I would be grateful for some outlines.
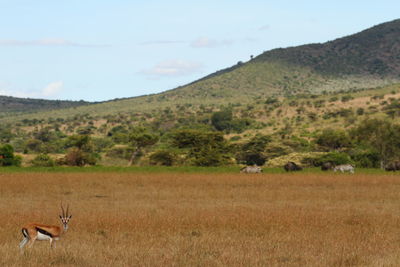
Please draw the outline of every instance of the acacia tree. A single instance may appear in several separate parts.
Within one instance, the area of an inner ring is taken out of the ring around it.
[[[400,125],[394,124],[387,120],[373,119],[368,119],[363,121],[360,125],[351,131],[351,135],[359,144],[363,145],[368,146],[377,152],[380,158],[382,168],[390,161],[400,156]]]
[[[327,151],[339,151],[346,148],[350,148],[352,144],[349,136],[346,132],[342,130],[328,129],[324,129],[322,133],[318,135],[315,141],[320,147]]]
[[[186,152],[187,157],[191,160],[190,164],[198,166],[218,166],[228,164],[230,160],[230,151],[228,145],[221,132],[206,131],[190,129],[183,130],[178,130],[172,133],[170,136],[171,145]]]
[[[133,148],[133,152],[129,162],[127,166],[131,166],[133,163],[138,157],[138,156],[142,154],[143,149],[147,148],[152,146],[158,142],[159,138],[157,135],[150,133],[144,128],[140,127],[136,127],[129,135],[129,141]]]

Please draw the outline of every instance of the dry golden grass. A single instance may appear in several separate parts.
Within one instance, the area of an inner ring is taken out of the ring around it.
[[[30,173],[0,174],[0,226],[0,266],[239,266],[400,266],[400,177],[391,175],[277,174],[250,175],[234,174],[162,174],[104,173],[50,173],[46,174]],[[20,227],[28,221],[58,224],[58,209],[61,201],[70,203],[73,216],[68,233],[57,244],[57,248],[50,250],[48,242],[36,242],[32,249],[27,249],[23,255],[19,253],[18,245],[22,237]]]

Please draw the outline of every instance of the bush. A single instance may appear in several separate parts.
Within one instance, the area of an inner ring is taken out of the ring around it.
[[[363,150],[357,150],[351,152],[351,157],[352,159],[358,167],[369,168],[379,168],[380,166],[380,159],[379,155],[376,151],[368,150],[367,151]]]
[[[129,147],[123,146],[116,146],[111,148],[106,152],[106,156],[112,158],[116,158],[128,160],[130,159],[132,154],[134,151],[134,149]]]
[[[22,158],[19,156],[14,155],[14,150],[12,146],[7,144],[6,145],[0,146],[0,166],[20,166],[22,161]]]
[[[51,167],[55,166],[55,162],[49,155],[45,154],[40,154],[36,156],[31,162],[32,165],[38,167]]]
[[[326,151],[333,150],[341,149],[351,147],[351,140],[350,138],[346,132],[342,130],[328,129],[324,129],[322,133],[318,135],[315,141],[322,149]]]
[[[66,165],[71,166],[80,166],[91,165],[95,165],[99,157],[97,154],[93,153],[84,152],[80,149],[74,147],[70,149],[69,149],[68,153],[65,156],[64,161]]]
[[[348,164],[352,164],[353,162],[348,154],[344,153],[336,152],[331,152],[329,153],[328,153],[315,160],[315,166],[320,166],[324,163],[328,162],[333,164],[335,165]]]
[[[162,150],[161,150],[153,153],[150,157],[150,164],[153,165],[172,166],[176,160],[176,155],[173,153],[168,151]]]

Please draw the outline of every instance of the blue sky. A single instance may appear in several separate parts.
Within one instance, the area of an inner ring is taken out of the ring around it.
[[[180,86],[218,70],[248,59],[270,49],[331,40],[363,30],[377,24],[399,18],[400,1],[385,0],[377,1],[360,0],[346,1],[338,0],[329,2],[309,0],[298,1],[238,0],[167,1],[155,0],[138,1],[128,0],[0,0],[0,95],[9,95],[21,97],[98,101],[156,93]]]

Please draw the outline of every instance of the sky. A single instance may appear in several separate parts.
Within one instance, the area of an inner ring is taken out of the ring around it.
[[[400,1],[396,0],[349,0],[324,1],[318,0],[282,0],[278,1],[262,0],[209,0],[195,1],[173,0],[166,1],[155,0],[0,0],[0,95],[50,99],[99,101],[157,93],[181,86],[219,70],[249,59],[271,49],[311,43],[324,42],[355,33],[378,24],[399,18]]]

